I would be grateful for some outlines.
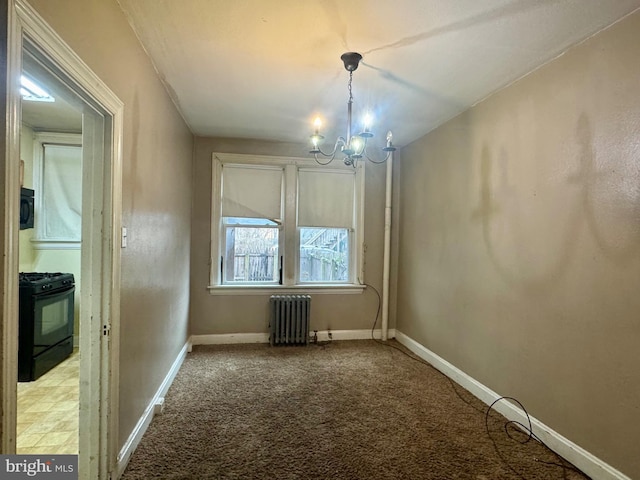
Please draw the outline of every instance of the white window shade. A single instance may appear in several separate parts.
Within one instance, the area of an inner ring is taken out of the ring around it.
[[[355,172],[340,172],[317,169],[300,169],[298,173],[298,225],[302,227],[317,227],[354,228],[354,222]]]
[[[259,167],[239,165],[222,165],[222,217],[265,218],[276,221],[280,221],[282,217],[282,191],[283,167]]]
[[[44,144],[43,165],[42,205],[44,205],[46,211],[43,220],[44,238],[54,240],[62,240],[79,241],[81,237],[82,187],[82,149],[78,146]]]

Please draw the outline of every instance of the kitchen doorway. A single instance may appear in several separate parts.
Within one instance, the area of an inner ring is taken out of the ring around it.
[[[21,217],[19,238],[19,341],[16,430],[16,454],[79,454],[80,372],[81,346],[82,278],[82,131],[83,115],[94,115],[77,95],[47,69],[27,45],[23,48],[21,78],[20,179],[21,199],[25,191],[30,201],[21,205],[21,216],[33,221],[24,223]]]
[[[11,198],[20,198],[20,132],[24,130],[20,94],[20,74],[30,70],[41,73],[53,97],[57,94],[80,113],[81,161],[79,268],[81,291],[78,297],[79,336],[77,340],[79,372],[78,433],[80,478],[108,479],[116,464],[118,432],[118,357],[121,203],[121,177],[122,103],[24,0],[10,1],[8,27],[6,151],[4,217],[5,239],[3,244],[5,261],[2,276],[4,324],[2,330],[2,447],[5,454],[16,451],[18,327],[19,217],[19,204]]]

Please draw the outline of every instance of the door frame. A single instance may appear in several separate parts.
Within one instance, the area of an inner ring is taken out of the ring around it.
[[[10,0],[7,13],[7,100],[5,162],[0,178],[4,184],[3,240],[2,289],[2,312],[4,326],[1,331],[2,413],[2,453],[15,453],[16,443],[18,311],[17,276],[18,272],[19,148],[21,114],[19,88],[23,43],[27,41],[64,75],[63,81],[89,105],[99,108],[106,119],[103,131],[91,133],[95,139],[93,162],[83,162],[83,203],[83,231],[82,254],[83,289],[81,308],[81,362],[80,371],[82,396],[80,445],[85,448],[79,459],[79,467],[82,478],[107,480],[117,464],[118,441],[120,274],[120,236],[122,221],[122,166],[123,104],[117,97],[25,0]]]

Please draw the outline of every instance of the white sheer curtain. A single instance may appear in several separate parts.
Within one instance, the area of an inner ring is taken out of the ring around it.
[[[38,212],[43,215],[43,225],[42,239],[47,240],[81,241],[82,191],[82,147],[52,144],[43,144],[43,175],[42,192],[35,192],[42,195],[43,212]]]

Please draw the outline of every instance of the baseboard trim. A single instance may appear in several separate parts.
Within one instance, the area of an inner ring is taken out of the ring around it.
[[[269,343],[269,333],[235,333],[233,334],[218,334],[196,335],[191,335],[191,341],[192,345],[211,345],[234,344],[265,343]]]
[[[124,472],[131,457],[141,440],[155,414],[161,413],[164,402],[164,397],[176,376],[185,358],[191,342],[187,342],[183,347],[174,361],[163,381],[143,413],[118,455],[115,474],[111,479],[118,480]]]
[[[535,418],[530,415],[533,431],[537,437],[553,450],[576,466],[593,479],[604,480],[630,480],[632,479],[563,436]],[[489,406],[502,396],[493,391],[430,350],[406,335],[399,331],[395,331],[395,338],[400,343],[476,396]],[[526,424],[527,420],[523,412],[513,404],[503,400],[495,405],[496,410],[510,420],[514,420]]]
[[[193,335],[190,342],[194,345],[211,345],[234,344],[259,343],[269,343],[269,333],[234,333],[232,334],[223,334]],[[331,332],[331,340],[362,340],[371,338],[371,330],[366,329],[360,330],[327,330],[317,331],[318,340],[325,341],[329,339],[329,332]],[[373,332],[374,338],[381,339],[381,330],[379,329]],[[391,328],[388,332],[388,338],[394,338],[395,334],[395,330]],[[312,337],[315,331],[310,331]]]

